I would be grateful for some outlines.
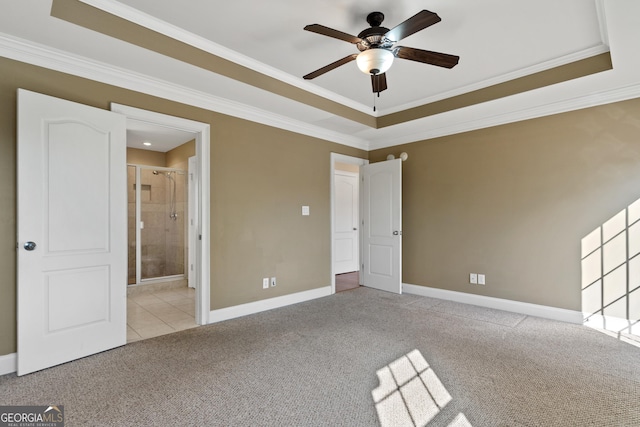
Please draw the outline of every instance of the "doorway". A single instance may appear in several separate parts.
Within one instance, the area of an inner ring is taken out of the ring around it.
[[[209,320],[210,308],[210,272],[209,263],[202,261],[210,259],[210,233],[209,229],[210,213],[210,130],[208,124],[193,121],[118,104],[111,104],[111,110],[127,116],[127,140],[136,130],[150,128],[166,133],[188,134],[195,144],[195,155],[193,160],[186,159],[186,164],[178,169],[189,172],[183,176],[189,180],[188,189],[184,195],[189,194],[191,214],[183,218],[189,223],[187,236],[184,240],[191,243],[191,250],[187,250],[187,261],[185,266],[186,270],[193,270],[192,274],[182,273],[183,277],[188,277],[194,288],[186,288],[184,292],[191,292],[194,302],[193,312],[195,323],[199,325],[207,324]],[[149,172],[155,177],[163,178],[165,184],[176,182],[177,172],[173,182],[166,175],[173,170],[165,166],[149,168]],[[169,295],[164,299],[178,298],[178,295]],[[175,216],[176,212],[168,213]],[[154,176],[153,171],[159,172]]]
[[[193,239],[187,232],[188,213],[187,186],[187,172],[179,168],[169,166],[187,164],[189,152],[195,150],[192,134],[185,135],[175,143],[180,144],[182,139],[192,139],[167,152],[140,150],[132,147],[138,144],[142,135],[129,132],[127,154],[129,160],[148,161],[153,166],[128,163],[127,167],[128,219],[128,275],[127,298],[127,343],[195,327],[195,290],[188,286],[187,273],[189,256],[188,241]],[[146,134],[143,140],[148,144],[156,144],[158,140],[151,134]]]
[[[331,233],[332,293],[357,288],[361,283],[359,276],[361,261],[361,256],[360,252],[361,240],[359,223],[361,199],[359,192],[359,167],[368,163],[369,160],[335,153],[331,153]]]

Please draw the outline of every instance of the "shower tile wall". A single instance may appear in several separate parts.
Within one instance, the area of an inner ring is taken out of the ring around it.
[[[176,175],[176,208],[177,218],[173,220],[169,218],[169,212],[166,213],[167,225],[168,223],[165,244],[166,249],[165,262],[165,275],[175,275],[185,273],[185,245],[186,209],[185,175]]]
[[[170,219],[170,195],[172,183],[164,174],[154,175],[151,169],[141,169],[141,214],[144,227],[141,231],[141,277],[144,279],[183,274],[185,262],[185,202],[185,174],[173,176],[177,178],[176,187],[176,204],[177,220]],[[135,228],[136,224],[135,215],[135,168],[129,168],[130,173],[129,190],[129,283],[135,283]]]

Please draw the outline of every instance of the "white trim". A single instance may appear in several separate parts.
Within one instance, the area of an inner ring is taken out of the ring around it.
[[[209,124],[163,114],[111,102],[111,111],[125,115],[128,121],[134,120],[189,132],[196,134],[197,182],[198,193],[197,197],[200,204],[200,208],[197,233],[201,236],[200,247],[196,257],[197,266],[196,281],[196,324],[208,324],[208,315],[210,311],[210,229],[210,128]]]
[[[73,54],[6,34],[0,32],[0,56],[103,83],[151,95],[270,126],[369,151],[444,136],[581,109],[640,97],[640,84],[633,84],[579,96],[549,104],[500,113],[473,121],[466,121],[440,127],[424,126],[426,130],[403,135],[396,128],[392,134],[382,132],[379,139],[375,136],[368,141],[366,139],[330,130],[244,104],[185,87]]]
[[[329,286],[286,295],[225,308],[210,311],[209,320],[210,323],[215,323],[279,308],[332,295],[332,288]]]
[[[381,111],[382,116],[421,106],[489,87],[500,84],[565,65],[602,54],[610,51],[608,47],[604,43],[596,46],[589,48],[557,58],[504,74],[465,86],[459,87],[447,92],[443,92],[428,98],[424,98],[414,102],[401,105]]]
[[[219,44],[136,9],[113,0],[79,0],[83,2],[110,14],[116,16],[164,35],[172,39],[179,41],[214,55],[303,90],[317,95],[366,114],[371,114],[371,107],[316,85],[252,58],[239,53]]]
[[[366,150],[368,146],[367,140],[327,129],[238,102],[219,97],[139,73],[86,58],[6,34],[0,33],[0,56],[95,81],[151,95],[239,118],[353,147]]]
[[[609,51],[608,42],[608,31],[604,11],[603,0],[596,0],[596,6],[601,38],[601,44],[550,60],[479,82],[428,98],[398,106],[371,114],[370,106],[363,104],[284,72],[278,69],[239,53],[219,44],[136,9],[113,0],[79,0],[103,11],[154,31],[209,53],[306,91],[375,117],[379,117],[426,104],[515,79],[591,57]]]
[[[590,94],[533,107],[510,111],[506,113],[493,115],[476,120],[469,120],[440,127],[433,127],[425,126],[426,130],[396,137],[387,135],[380,140],[369,144],[369,151],[450,135],[512,123],[601,105],[633,99],[640,97],[640,84],[632,84],[627,86]]]
[[[349,164],[354,164],[360,166],[369,164],[369,160],[352,156],[349,156],[332,152],[330,155],[330,212],[330,239],[331,245],[330,249],[331,265],[331,294],[335,294],[335,257],[334,250],[335,244],[334,240],[335,226],[335,219],[334,215],[335,211],[335,181],[334,176],[336,172],[335,163],[338,162]],[[362,236],[359,232],[359,256],[360,254],[359,266],[362,266]],[[361,191],[359,191],[360,202],[359,211],[362,212],[362,204]]]
[[[17,372],[17,353],[11,353],[9,354],[0,356],[0,376]]]
[[[577,324],[583,324],[583,316],[582,312],[553,307],[497,298],[454,291],[434,288],[403,283],[403,289],[406,293],[428,297],[446,300],[495,309],[544,318]]]

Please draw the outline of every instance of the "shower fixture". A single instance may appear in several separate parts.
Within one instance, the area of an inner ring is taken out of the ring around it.
[[[166,172],[156,170],[152,170],[154,175],[163,175],[167,177],[171,181],[172,185],[170,188],[170,204],[169,209],[170,211],[169,215],[170,219],[176,221],[178,217],[176,206],[176,182],[172,174],[176,173],[172,171]]]

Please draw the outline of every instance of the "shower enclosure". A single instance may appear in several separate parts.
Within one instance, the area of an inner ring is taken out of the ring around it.
[[[181,280],[186,278],[187,250],[187,175],[184,171],[177,169],[136,165],[128,165],[128,231],[129,235],[128,268],[128,285],[140,285],[152,282]]]

